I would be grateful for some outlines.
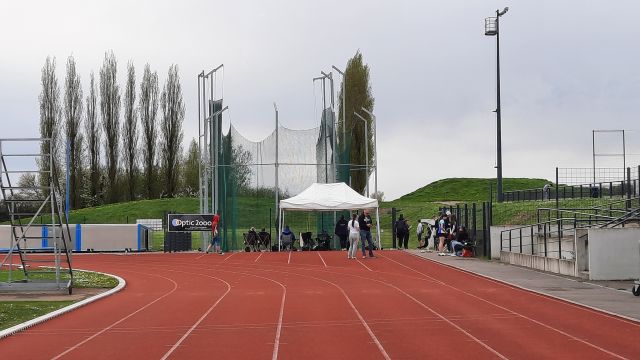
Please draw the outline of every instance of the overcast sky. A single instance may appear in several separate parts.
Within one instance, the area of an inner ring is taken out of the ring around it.
[[[495,37],[484,37],[484,18],[495,14],[496,8],[511,7],[501,21],[501,43],[503,130],[503,172],[505,177],[554,177],[556,167],[591,167],[591,129],[637,129],[640,112],[640,1],[597,1],[453,1],[359,1],[277,1],[14,1],[3,0],[0,16],[0,137],[38,136],[38,101],[41,69],[47,56],[55,56],[61,86],[67,57],[74,54],[86,94],[90,72],[99,70],[106,50],[113,50],[119,62],[119,83],[123,85],[127,60],[135,64],[139,82],[144,64],[148,62],[164,82],[170,64],[179,66],[186,106],[185,141],[197,135],[197,73],[225,64],[224,95],[231,120],[241,133],[257,141],[273,131],[273,101],[278,102],[281,124],[291,128],[309,128],[319,125],[313,106],[320,99],[310,80],[335,64],[342,69],[359,48],[369,66],[378,124],[379,188],[391,200],[437,179],[448,177],[494,177],[495,169]],[[627,132],[627,152],[640,154],[640,133]],[[617,139],[602,140],[602,151],[616,152]],[[637,165],[640,157],[631,155],[626,164]],[[616,167],[622,160],[610,159]]]

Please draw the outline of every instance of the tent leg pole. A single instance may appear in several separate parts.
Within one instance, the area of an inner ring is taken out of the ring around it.
[[[378,241],[378,244],[379,250],[382,250],[381,240],[380,231],[380,224],[379,211],[379,207],[377,207],[376,210],[376,229]]]

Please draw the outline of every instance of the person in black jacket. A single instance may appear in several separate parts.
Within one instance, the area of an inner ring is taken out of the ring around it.
[[[396,224],[396,233],[398,240],[398,248],[401,249],[403,248],[408,249],[409,227],[408,220],[404,218],[403,214],[400,214],[399,218]]]
[[[348,247],[348,240],[347,242],[349,232],[348,227],[348,223],[346,219],[345,221],[344,215],[342,215],[336,224],[334,233],[339,237],[340,241],[341,250],[349,248]]]
[[[360,230],[360,235],[362,247],[363,259],[366,258],[365,246],[365,242],[368,242],[369,256],[373,258],[374,256],[373,249],[373,245],[371,236],[371,232],[372,222],[368,209],[365,209],[362,214],[361,213],[358,219]]]

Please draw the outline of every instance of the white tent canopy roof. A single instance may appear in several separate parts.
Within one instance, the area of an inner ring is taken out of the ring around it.
[[[371,208],[378,208],[378,203],[377,199],[368,198],[361,195],[342,182],[338,183],[331,183],[325,184],[315,183],[296,196],[286,199],[280,200],[280,208],[284,210],[303,211],[324,211],[351,210]]]

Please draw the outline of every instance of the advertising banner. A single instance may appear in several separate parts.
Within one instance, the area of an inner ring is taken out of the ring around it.
[[[213,215],[209,214],[168,214],[168,219],[167,223],[169,232],[182,232],[205,231],[211,231]]]

